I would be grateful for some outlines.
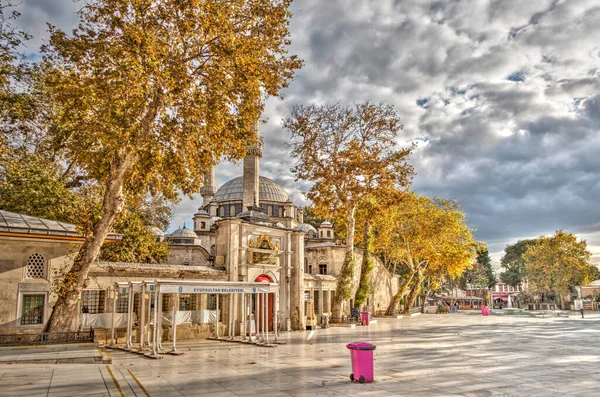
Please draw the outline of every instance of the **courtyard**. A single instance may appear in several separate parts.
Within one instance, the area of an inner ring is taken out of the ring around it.
[[[160,360],[153,360],[116,350],[101,349],[101,354],[112,358],[112,364],[0,364],[0,396],[208,396],[217,397],[250,396],[272,397],[279,396],[508,396],[597,396],[600,379],[600,314],[587,314],[583,320],[575,312],[568,318],[535,318],[468,315],[459,313],[447,315],[421,315],[396,319],[380,319],[372,326],[351,328],[337,327],[314,331],[282,333],[280,340],[286,343],[274,348],[210,341],[178,343],[178,348],[186,354],[179,356],[166,355]],[[375,383],[361,384],[350,382],[351,363],[345,344],[361,340],[375,343]]]

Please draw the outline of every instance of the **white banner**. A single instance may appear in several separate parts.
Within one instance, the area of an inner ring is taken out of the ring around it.
[[[112,313],[107,313],[95,314],[84,313],[82,316],[82,328],[85,329],[92,327],[96,329],[97,328],[103,328],[110,329],[112,322]],[[114,328],[123,328],[127,327],[127,313],[115,313],[114,318]]]
[[[176,325],[186,324],[190,324],[192,323],[191,316],[191,312],[189,311],[177,311],[176,314]],[[162,316],[162,325],[171,325],[172,323],[172,312],[168,312],[170,313],[163,313]]]
[[[269,285],[257,287],[199,287],[191,285],[160,285],[160,293],[181,293],[214,294],[225,294],[248,293],[258,293],[275,292],[269,290]]]

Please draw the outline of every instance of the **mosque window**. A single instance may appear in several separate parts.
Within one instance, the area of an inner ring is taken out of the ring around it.
[[[312,265],[308,265],[308,274],[312,274]]]
[[[119,313],[127,313],[128,311],[128,293],[126,292],[119,292],[117,297],[116,308],[116,312]]]
[[[330,311],[329,304],[329,300],[330,294],[328,290],[324,290],[326,291],[323,291],[323,298],[322,296],[323,304],[323,313],[327,313]]]
[[[216,216],[219,217],[220,215],[220,207],[217,207],[216,210]]]
[[[45,278],[45,258],[41,254],[37,253],[32,253],[34,254],[30,255],[27,261],[27,278],[41,278],[41,279]]]
[[[207,299],[207,310],[216,310],[217,294],[208,294]]]
[[[331,232],[329,229],[327,232],[327,237],[331,237]]]
[[[310,297],[310,291],[305,291],[304,296],[304,311],[305,315],[307,314],[308,310],[308,303],[311,298]]]
[[[236,206],[232,204],[231,206],[230,204],[229,210],[230,212],[230,216],[235,216],[237,215],[236,210]]]
[[[105,290],[83,290],[81,294],[81,309],[82,313],[100,314],[105,312]]]
[[[243,212],[242,205],[242,203],[239,203],[235,204],[235,213],[236,217],[239,213]]]
[[[304,272],[307,273],[308,271],[308,258],[304,258]]]
[[[21,318],[21,325],[32,325],[43,324],[44,320],[44,315],[45,295],[41,294],[35,295],[22,295]]]
[[[314,294],[314,312],[316,315],[320,314],[320,303],[320,291],[315,291]]]
[[[164,312],[168,312],[172,311],[173,307],[172,302],[173,294],[163,294],[162,297],[162,311]]]
[[[324,275],[328,274],[327,273],[327,264],[319,264],[319,274]]]
[[[223,217],[229,217],[230,215],[230,207],[228,206],[223,206],[221,207],[222,209]]]
[[[196,294],[181,294],[179,298],[179,310],[187,311],[196,310],[198,309],[198,295]]]

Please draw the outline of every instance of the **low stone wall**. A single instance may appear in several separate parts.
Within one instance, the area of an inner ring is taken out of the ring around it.
[[[177,326],[177,341],[200,340],[216,336],[215,331],[215,323],[209,324],[185,324]],[[95,341],[99,343],[110,344],[111,333],[111,329],[95,329]],[[121,329],[115,329],[115,337],[117,340],[117,344],[125,344],[126,340],[127,330],[119,328]],[[169,326],[164,326],[162,334],[162,342],[167,342],[172,341],[172,328]],[[140,336],[138,327],[133,327],[132,332],[134,336],[134,343],[139,342]],[[225,335],[228,327],[224,324],[219,322],[219,335]]]

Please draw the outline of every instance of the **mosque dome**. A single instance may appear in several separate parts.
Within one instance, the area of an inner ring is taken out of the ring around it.
[[[168,236],[169,238],[182,239],[188,239],[192,238],[194,239],[198,237],[195,232],[189,229],[188,230],[185,226],[182,228],[180,228],[175,231]]]
[[[291,200],[286,190],[274,181],[268,178],[260,176],[259,179],[259,201],[286,202],[290,202]],[[243,178],[241,176],[230,180],[219,188],[212,199],[213,202],[234,201],[243,201]]]
[[[325,221],[321,223],[320,226],[321,227],[332,227],[332,225],[329,221]]]
[[[146,229],[153,235],[159,237],[164,237],[165,235],[163,231],[159,227],[153,226],[147,226]]]
[[[294,228],[294,231],[300,231],[306,233],[312,232],[316,234],[317,232],[317,231],[313,226],[309,224],[304,223],[299,225]]]

